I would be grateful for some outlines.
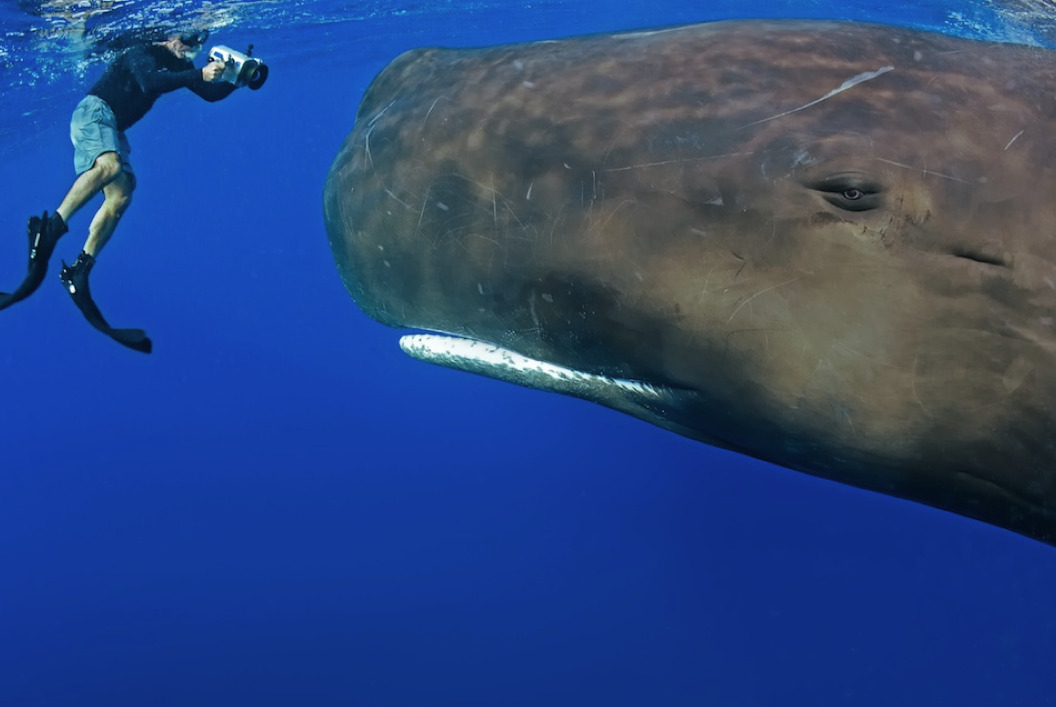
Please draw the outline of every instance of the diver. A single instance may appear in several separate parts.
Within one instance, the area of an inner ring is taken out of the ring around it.
[[[141,329],[114,329],[108,324],[91,298],[88,279],[97,257],[111,237],[121,217],[129,206],[136,179],[129,159],[131,150],[125,131],[143,117],[161,95],[185,87],[210,103],[226,98],[238,85],[224,80],[225,63],[213,60],[200,69],[195,68],[193,60],[208,38],[208,30],[169,34],[163,41],[145,42],[125,51],[109,64],[103,74],[76,107],[71,120],[71,139],[75,149],[74,164],[78,177],[56,210],[29,218],[27,229],[29,245],[28,272],[24,281],[12,294],[0,293],[0,310],[30,296],[44,280],[50,258],[61,236],[68,232],[68,220],[101,190],[104,196],[103,203],[93,217],[83,249],[72,265],[63,264],[60,279],[84,316],[93,326],[130,348],[147,353],[151,351],[151,341]]]

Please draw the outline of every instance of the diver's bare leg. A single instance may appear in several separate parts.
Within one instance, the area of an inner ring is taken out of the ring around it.
[[[115,152],[107,152],[100,155],[90,169],[79,175],[56,211],[67,224],[72,216],[92,198],[122,174],[120,156]]]
[[[104,201],[94,216],[89,228],[89,234],[83,249],[86,254],[96,257],[110,239],[121,217],[130,204],[134,185],[132,177],[125,172],[121,173],[103,188]]]

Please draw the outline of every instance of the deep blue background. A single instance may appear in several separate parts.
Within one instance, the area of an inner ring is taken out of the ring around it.
[[[700,445],[599,407],[416,363],[398,352],[395,332],[365,318],[343,292],[320,218],[322,181],[369,79],[401,50],[420,44],[473,45],[727,17],[777,14],[862,17],[941,27],[949,13],[940,4],[912,15],[860,6],[714,4],[705,11],[682,3],[552,3],[467,11],[448,1],[429,10],[357,22],[218,31],[215,40],[239,47],[252,40],[273,71],[265,89],[208,106],[189,93],[167,96],[129,134],[140,185],[131,208],[93,274],[93,293],[115,326],[144,326],[156,342],[151,357],[124,350],[86,325],[55,278],[58,257],[76,257],[94,207],[75,216],[45,285],[33,298],[0,314],[0,705],[892,705],[1056,705],[1056,551],[1010,533],[931,509],[830,483]],[[66,119],[97,67],[47,87],[67,100],[22,120],[11,109],[0,219],[0,287],[12,288],[23,274],[25,217],[56,205],[73,177]]]

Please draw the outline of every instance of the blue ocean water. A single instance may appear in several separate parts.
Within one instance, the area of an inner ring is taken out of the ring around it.
[[[250,42],[272,70],[265,88],[210,105],[183,91],[163,98],[129,133],[139,184],[131,207],[93,273],[93,294],[115,326],[144,326],[156,342],[150,357],[123,349],[88,326],[57,282],[57,261],[77,256],[93,207],[75,216],[42,290],[0,317],[0,705],[991,705],[1056,705],[1056,553],[1052,548],[958,516],[824,481],[701,445],[600,407],[418,363],[400,354],[396,332],[366,318],[347,297],[334,267],[321,220],[321,184],[370,78],[401,51],[419,45],[471,46],[735,17],[835,17],[912,25],[970,36],[1051,43],[1056,9],[1049,3],[757,2],[424,0],[420,2],[6,2],[0,9],[0,152],[4,167],[0,235],[0,289],[10,290],[24,274],[26,217],[56,206],[73,178],[68,115],[117,45],[143,26],[210,26],[216,41],[241,49]]]

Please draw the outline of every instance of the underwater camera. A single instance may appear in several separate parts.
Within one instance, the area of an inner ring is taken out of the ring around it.
[[[268,76],[268,67],[260,60],[252,57],[253,45],[250,45],[244,54],[228,47],[220,45],[212,48],[209,53],[209,60],[223,63],[226,67],[221,75],[221,80],[231,83],[237,87],[246,86],[252,90],[257,90],[264,84]]]

